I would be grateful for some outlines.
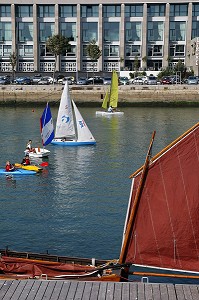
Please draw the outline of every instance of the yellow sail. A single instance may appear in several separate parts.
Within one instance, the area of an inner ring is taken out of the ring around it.
[[[109,89],[107,89],[107,91],[103,100],[102,107],[102,108],[107,109],[109,100]]]
[[[113,70],[112,74],[111,87],[110,91],[109,106],[112,106],[113,108],[117,108],[118,100],[118,76],[115,70]]]

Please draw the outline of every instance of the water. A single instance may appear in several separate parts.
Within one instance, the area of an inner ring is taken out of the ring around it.
[[[47,147],[51,152],[49,159],[49,166],[42,174],[31,176],[24,176],[8,179],[3,176],[0,177],[0,200],[1,204],[0,225],[1,230],[0,239],[0,248],[8,247],[17,251],[48,252],[52,254],[72,256],[91,257],[110,259],[118,258],[120,250],[124,223],[131,183],[129,176],[139,167],[143,164],[153,130],[157,130],[152,154],[155,154],[190,127],[198,121],[199,113],[198,108],[124,108],[124,116],[106,117],[95,117],[96,108],[79,108],[97,141],[97,146],[75,147],[59,147],[51,145]],[[41,145],[39,123],[39,119],[43,110],[42,108],[13,108],[0,108],[0,134],[1,148],[0,163],[3,168],[7,159],[13,162],[21,162],[26,143],[29,139],[33,139],[33,146]],[[54,122],[57,114],[57,108],[51,108]]]

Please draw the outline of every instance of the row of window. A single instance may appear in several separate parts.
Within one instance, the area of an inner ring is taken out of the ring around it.
[[[165,16],[166,4],[147,4],[147,15],[150,17],[161,16]],[[134,4],[132,5],[125,5],[125,17],[143,17],[143,4]],[[169,13],[171,17],[180,16],[188,16],[188,4],[170,4],[170,13]],[[77,5],[59,5],[59,17],[67,18],[68,17],[77,17]],[[121,5],[102,5],[103,13],[103,17],[121,17]],[[37,5],[37,17],[55,17],[55,5]],[[99,17],[99,5],[81,5],[81,17]],[[16,5],[16,17],[33,17],[33,5]],[[0,5],[0,17],[11,17],[11,5]],[[192,16],[199,16],[199,3],[193,3]]]
[[[128,57],[141,57],[141,46],[139,45],[135,45],[131,44],[133,45],[126,45],[125,50],[125,56]],[[148,45],[147,54],[148,57],[163,57],[163,45]],[[34,56],[33,49],[33,45],[19,45],[18,48],[18,53],[19,57],[28,57],[30,58]],[[119,45],[105,45],[104,48],[104,57],[112,57],[119,58]],[[170,48],[170,56],[181,57],[185,56],[185,46],[183,45],[171,45]],[[11,45],[0,45],[0,56],[5,57],[9,57],[11,53],[12,49]],[[44,45],[40,45],[40,54],[39,52],[40,57],[49,57],[53,55],[47,50],[45,43]],[[76,56],[76,46],[72,46],[71,50],[67,51],[65,55],[65,56],[72,57]],[[87,51],[86,49],[87,45],[83,45],[83,50],[82,48],[83,56],[84,57],[88,57]]]
[[[147,27],[147,42],[160,41],[164,41],[164,23],[161,21],[149,21]],[[125,27],[125,42],[138,42],[142,40],[142,22],[126,22]],[[104,42],[116,42],[120,40],[120,22],[104,22],[103,30],[103,34]],[[174,22],[170,22],[170,30],[169,41],[186,41],[186,21],[176,21]],[[17,22],[17,42],[24,42],[33,41],[33,22]],[[89,42],[94,39],[98,41],[98,22],[82,22],[82,33],[81,42]],[[76,41],[77,37],[76,22],[60,22],[60,34],[66,37],[71,41]],[[55,24],[52,22],[40,22],[38,31],[39,35],[39,42],[44,42],[50,37],[54,35],[55,29]],[[12,41],[12,37],[11,22],[0,22],[0,42]],[[192,34],[192,39],[199,36],[199,21],[193,21]]]

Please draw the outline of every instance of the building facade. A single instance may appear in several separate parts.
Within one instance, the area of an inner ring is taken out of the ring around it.
[[[192,68],[198,74],[199,24],[199,2],[175,1],[146,1],[125,1],[121,3],[116,0],[102,1],[88,0],[86,5],[82,0],[70,1],[42,0],[2,0],[0,4],[0,72],[11,71],[10,57],[13,53],[17,54],[16,72],[52,72],[54,68],[54,58],[46,47],[46,40],[56,34],[60,34],[70,39],[70,47],[60,58],[55,71],[70,73],[94,71],[99,72],[110,72],[114,69],[132,71],[136,69],[158,71],[168,66],[173,67],[180,59],[188,68]],[[87,54],[86,47],[93,38],[102,51],[102,55],[97,62],[91,61]]]

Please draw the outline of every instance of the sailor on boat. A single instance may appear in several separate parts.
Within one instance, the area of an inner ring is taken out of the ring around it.
[[[113,109],[111,105],[108,109],[108,112],[113,112]]]
[[[15,167],[9,162],[11,161],[7,161],[6,163],[5,170],[7,172],[11,172],[15,170]]]
[[[29,156],[30,155],[26,154],[21,163],[23,165],[30,165],[30,161]]]

